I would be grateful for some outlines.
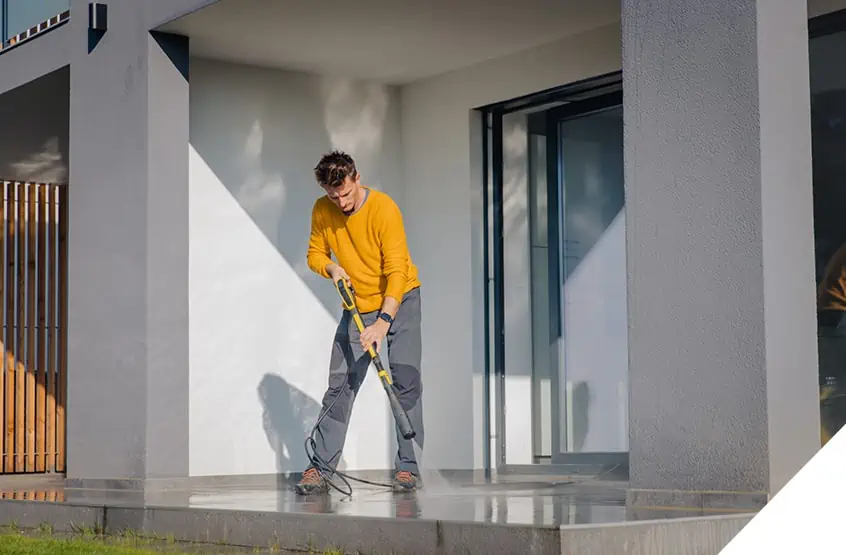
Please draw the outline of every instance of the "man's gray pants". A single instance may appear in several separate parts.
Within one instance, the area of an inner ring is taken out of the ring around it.
[[[421,358],[421,317],[419,288],[415,288],[404,295],[396,315],[387,335],[387,361],[399,402],[408,415],[416,434],[414,440],[405,440],[397,429],[398,450],[395,460],[395,471],[407,471],[419,477],[418,462],[411,442],[416,440],[422,453],[423,441]],[[336,331],[332,348],[328,388],[322,400],[322,411],[332,408],[322,421],[315,434],[316,454],[335,470],[340,459],[355,398],[370,366],[370,355],[362,349],[359,338],[360,334],[349,312],[344,311]],[[361,313],[365,327],[375,322],[380,312]],[[379,354],[385,362],[384,350]]]

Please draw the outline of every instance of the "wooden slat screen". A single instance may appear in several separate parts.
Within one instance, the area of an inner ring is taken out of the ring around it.
[[[40,490],[31,490],[27,491],[21,490],[16,490],[0,491],[0,499],[25,500],[60,502],[64,502],[64,492],[60,489],[44,489]]]
[[[67,218],[66,185],[0,181],[0,260],[4,261],[0,275],[0,304],[2,371],[0,382],[0,442],[2,455],[0,474],[65,472],[65,426],[67,287]]]

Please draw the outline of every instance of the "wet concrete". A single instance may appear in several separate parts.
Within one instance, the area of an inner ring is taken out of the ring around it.
[[[411,494],[395,494],[386,488],[353,482],[354,493],[347,497],[333,490],[330,495],[303,497],[294,494],[290,481],[282,480],[276,485],[242,485],[228,484],[171,486],[165,489],[143,491],[127,489],[77,489],[64,487],[64,482],[57,478],[24,477],[0,480],[0,498],[137,507],[147,506],[309,514],[329,514],[356,517],[373,517],[548,526],[598,524],[749,512],[727,509],[628,507],[626,502],[627,482],[615,480],[594,480],[590,478],[518,475],[491,481],[456,478],[429,483],[418,492]]]
[[[508,476],[491,482],[456,478],[430,483],[416,494],[395,494],[385,488],[356,484],[352,497],[334,493],[306,498],[295,496],[288,481],[275,479],[263,484],[169,482],[167,486],[135,491],[116,482],[109,488],[67,488],[59,479],[0,479],[0,518],[35,528],[48,521],[57,530],[74,530],[83,525],[115,535],[128,531],[160,537],[172,536],[181,541],[286,549],[340,548],[349,553],[420,555],[438,554],[487,555],[522,553],[526,555],[668,553],[715,554],[752,518],[748,511],[704,509],[632,508],[626,505],[628,482],[548,476]]]

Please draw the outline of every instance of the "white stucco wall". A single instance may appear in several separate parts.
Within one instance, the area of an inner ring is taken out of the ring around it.
[[[427,459],[442,468],[481,468],[483,461],[483,439],[482,380],[484,364],[482,252],[481,127],[473,108],[617,70],[621,67],[620,24],[614,24],[537,48],[403,87],[402,96],[402,119],[406,206],[413,207],[406,217],[411,248],[421,269],[424,329],[424,385],[426,392]],[[506,322],[507,366],[513,368],[525,367],[526,371],[507,378],[508,412],[506,419],[509,463],[530,462],[531,440],[530,336],[528,332],[530,312],[511,311]],[[505,270],[518,294],[527,297],[529,272],[511,270],[524,266],[528,241],[524,227],[512,225],[511,230],[521,238],[505,237],[506,245],[518,245],[506,252]],[[516,197],[504,199],[514,221],[524,221],[526,216],[525,179],[511,189]]]
[[[303,452],[304,435],[317,417],[327,381],[330,349],[340,303],[332,284],[308,271],[305,260],[312,203],[322,192],[314,181],[312,170],[322,153],[340,147],[355,156],[364,181],[402,201],[398,91],[380,86],[194,59],[191,68],[190,245],[190,475],[256,474],[303,470],[307,461]],[[351,423],[343,461],[348,469],[388,468],[393,460],[394,437],[383,391],[375,375],[370,375],[361,389]]]

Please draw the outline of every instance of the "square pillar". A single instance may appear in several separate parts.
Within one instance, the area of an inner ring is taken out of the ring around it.
[[[74,40],[71,64],[69,252],[68,394],[67,477],[70,482],[95,484],[102,480],[138,480],[184,477],[188,474],[188,208],[189,90],[187,77],[188,39],[147,32],[147,2],[110,3],[108,31],[92,40]],[[87,2],[73,1],[72,10],[73,35],[81,39],[87,32]]]
[[[804,0],[622,0],[630,372],[630,472],[633,503],[637,505],[706,505],[714,491],[749,495],[733,502],[758,505],[777,492],[820,448],[820,438],[815,297],[807,14]]]

